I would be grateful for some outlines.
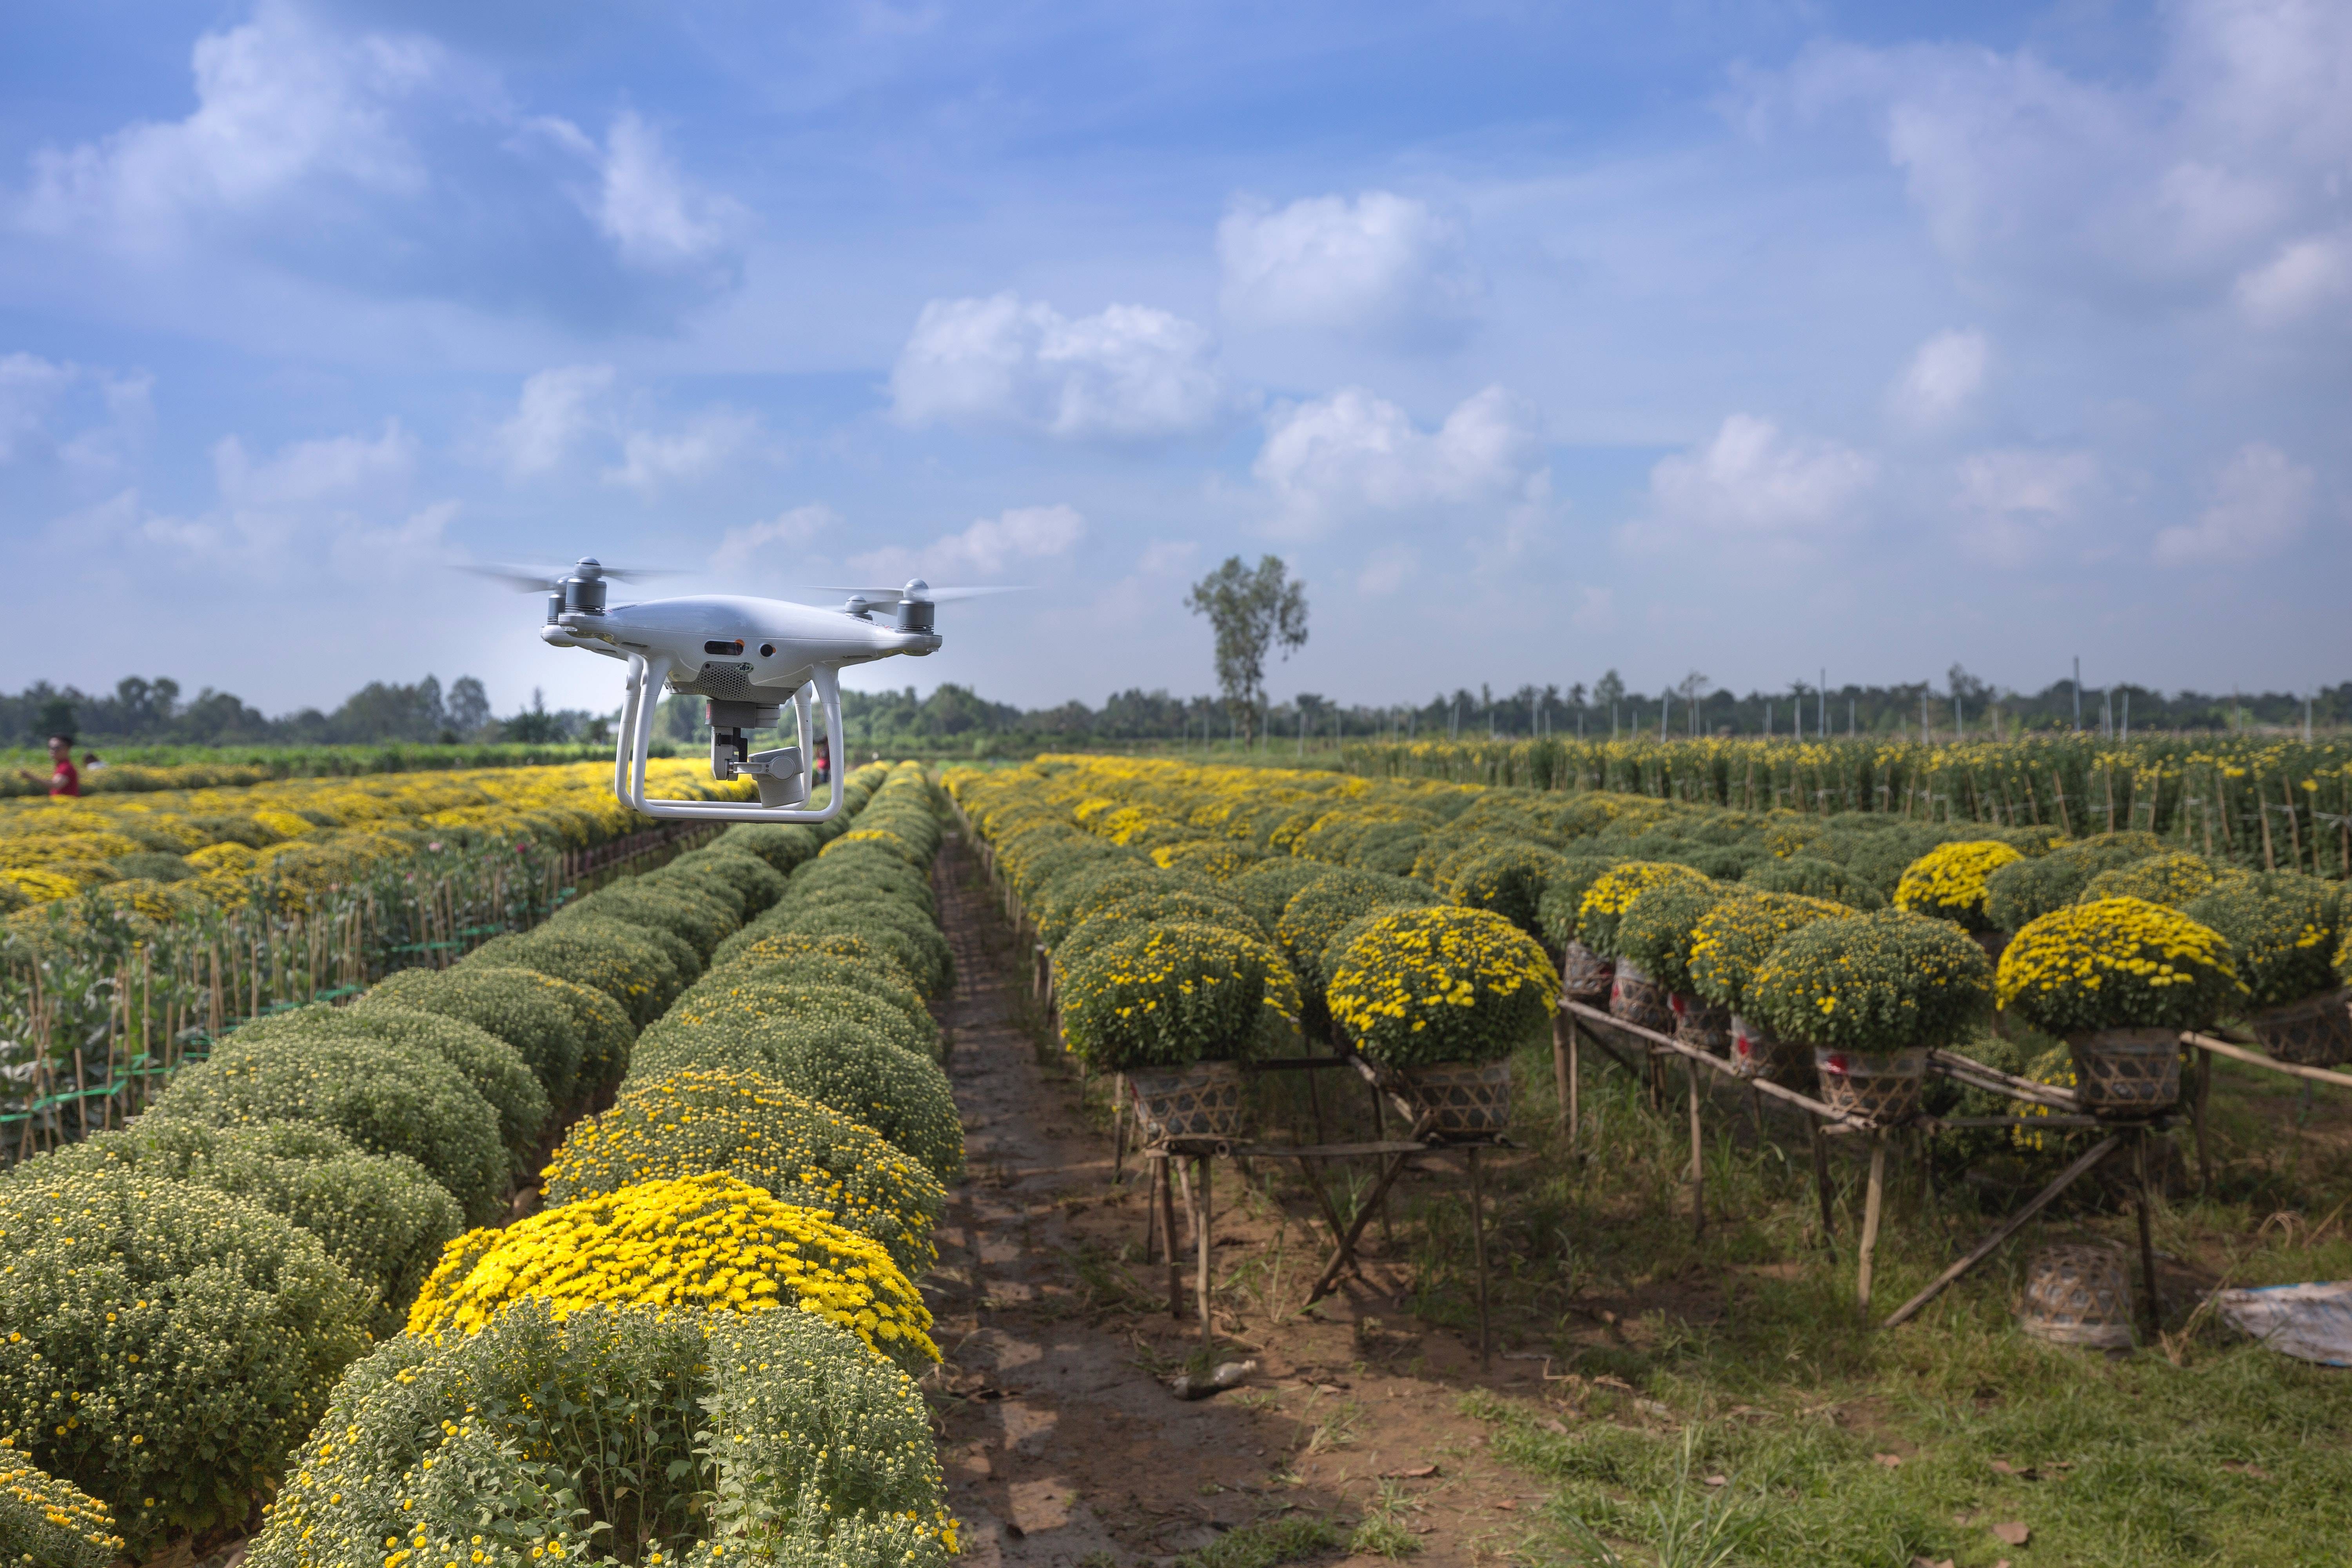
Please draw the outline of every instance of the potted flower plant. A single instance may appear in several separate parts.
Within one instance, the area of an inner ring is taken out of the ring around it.
[[[1988,910],[1989,879],[2003,867],[2026,858],[2008,844],[1994,840],[1970,840],[1940,845],[1911,863],[1900,876],[1892,901],[1895,908],[1951,921],[1975,937],[1990,957],[1997,961],[2003,941]]]
[[[2343,926],[2341,889],[2311,877],[2287,872],[2224,880],[2186,905],[2182,913],[2219,932],[2229,943],[2250,1012],[2245,1020],[2271,1056],[2284,1062],[2325,1067],[2352,1061],[2352,1016],[2330,960]]]
[[[1702,918],[1729,895],[1729,888],[1720,883],[1669,879],[1643,891],[1633,900],[1619,921],[1616,940],[1621,954],[1667,993],[1678,1041],[1717,1056],[1727,1056],[1731,1046],[1729,1009],[1697,996],[1688,963],[1695,929]]]
[[[1761,1023],[1748,997],[1749,983],[1780,941],[1793,931],[1821,921],[1852,918],[1853,909],[1824,899],[1778,891],[1740,892],[1714,904],[1692,929],[1687,965],[1693,994],[1729,1015],[1730,1058],[1738,1076],[1790,1084],[1801,1081],[1812,1068],[1809,1048],[1782,1039]]]
[[[1287,964],[1265,942],[1233,928],[1180,921],[1150,925],[1094,948],[1072,963],[1063,981],[1063,1029],[1070,1048],[1093,1068],[1126,1075],[1146,1122],[1171,1136],[1231,1138],[1240,1133],[1242,1077],[1238,1063],[1257,1055],[1297,1025],[1298,994]]]
[[[1916,1110],[1924,1083],[1927,1050],[1954,1044],[1990,1007],[1993,967],[1981,948],[1952,922],[1892,910],[1804,925],[1780,940],[1748,984],[1744,1004],[1776,1037],[1812,1047],[1822,1100],[1839,1112],[1883,1122],[1904,1121]]]
[[[1595,880],[1622,862],[1615,856],[1582,855],[1567,858],[1547,881],[1538,907],[1538,921],[1557,958],[1564,994],[1570,1000],[1589,1005],[1605,1007],[1609,1002],[1615,973],[1615,961],[1594,952],[1581,939],[1579,932],[1582,900]]]
[[[2077,1096],[2091,1109],[2146,1112],[2162,1110],[2179,1100],[2180,1031],[2208,1025],[2242,993],[2230,944],[2220,933],[2180,911],[2133,898],[2107,898],[2059,909],[2034,919],[2015,933],[2002,956],[1996,979],[2000,1005],[2068,1043],[2075,1068]]]
[[[1542,946],[1497,912],[1455,907],[1397,910],[1365,923],[1337,963],[1328,995],[1331,1015],[1367,1058],[1399,1072],[1433,1118],[1432,1131],[1461,1134],[1499,1131],[1508,1123],[1511,1053],[1541,1037],[1558,1003],[1559,977]]]
[[[1615,962],[1609,1007],[1612,1016],[1637,1026],[1665,1034],[1675,1026],[1666,989],[1619,948],[1622,917],[1640,895],[1664,882],[1706,886],[1711,880],[1692,868],[1671,862],[1627,861],[1595,878],[1580,902],[1578,933],[1588,949]]]

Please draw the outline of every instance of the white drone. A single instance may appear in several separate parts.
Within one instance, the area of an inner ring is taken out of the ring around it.
[[[694,595],[607,606],[607,583],[669,574],[608,567],[584,557],[566,573],[485,567],[468,569],[547,595],[543,641],[623,660],[629,668],[615,753],[614,792],[624,804],[649,816],[665,819],[815,824],[832,819],[843,807],[839,669],[899,654],[925,657],[943,645],[933,623],[939,603],[1010,590],[989,587],[934,589],[918,578],[898,588],[827,589],[849,595],[837,610],[746,595]],[[720,781],[750,776],[759,791],[759,803],[650,800],[646,796],[646,767],[658,690],[666,684],[672,693],[706,698],[712,731],[711,774]],[[808,811],[812,689],[824,708],[826,773],[836,784],[823,810]],[[795,713],[797,745],[751,753],[746,732],[775,725],[786,705]],[[895,612],[889,625],[873,619],[877,610]]]

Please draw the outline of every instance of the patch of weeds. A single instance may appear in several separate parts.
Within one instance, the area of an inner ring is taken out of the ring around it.
[[[1718,1484],[1711,1486],[1695,1471],[1698,1427],[1685,1427],[1675,1470],[1663,1495],[1650,1504],[1647,1519],[1632,1522],[1632,1529],[1646,1538],[1658,1568],[1726,1568],[1736,1561],[1744,1561],[1757,1523],[1757,1500],[1735,1491],[1726,1478],[1711,1478]],[[1626,1561],[1610,1542],[1572,1513],[1562,1516],[1574,1547],[1591,1568],[1626,1568]]]
[[[1348,1540],[1337,1527],[1321,1517],[1301,1514],[1292,1514],[1236,1528],[1200,1552],[1178,1558],[1177,1568],[1269,1568],[1340,1549]]]
[[[1348,1447],[1359,1437],[1364,1415],[1363,1406],[1354,1400],[1339,1400],[1325,1405],[1320,1394],[1310,1400],[1301,1417],[1307,1430],[1300,1449],[1304,1455],[1313,1455]]]
[[[1413,1554],[1420,1550],[1421,1542],[1402,1517],[1409,1504],[1393,1484],[1382,1483],[1380,1499],[1360,1521],[1348,1544],[1351,1554],[1375,1555],[1395,1560]]]

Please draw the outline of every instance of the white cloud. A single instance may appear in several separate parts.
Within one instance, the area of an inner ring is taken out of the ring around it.
[[[197,108],[179,121],[133,123],[96,142],[34,154],[32,187],[16,215],[26,226],[49,234],[97,227],[123,244],[152,247],[171,239],[187,220],[207,214],[248,211],[287,195],[306,181],[320,177],[373,191],[412,195],[426,184],[421,161],[393,122],[392,106],[434,82],[448,63],[442,49],[427,38],[372,34],[352,38],[334,37],[282,0],[265,0],[244,26],[199,37],[192,57]]]
[[[1139,562],[1137,570],[1144,575],[1163,575],[1186,570],[1199,552],[1198,542],[1155,540],[1149,542]]]
[[[405,479],[415,461],[416,443],[394,420],[387,420],[381,435],[373,440],[358,436],[289,443],[268,459],[257,462],[248,457],[242,441],[235,435],[223,438],[212,450],[215,478],[222,499],[236,510],[299,509],[326,500],[346,499]]]
[[[2099,479],[2099,462],[2091,453],[2005,449],[1975,453],[1959,463],[1957,504],[1963,515],[1959,541],[1966,552],[2002,566],[2021,566],[2039,555],[2054,532],[2079,516],[2086,493]]]
[[[1839,45],[1816,47],[1758,101],[1759,124],[1783,104],[1803,116],[1850,104],[1870,111],[1937,244],[1964,269],[2091,300],[2108,309],[2155,294],[2210,300],[2339,214],[2342,169],[2352,157],[2352,8],[2326,0],[2185,0],[2158,9],[2158,65],[2142,79],[2070,75],[2027,49],[2007,54],[1960,44],[1873,48]]]
[[[591,210],[599,226],[628,265],[654,270],[669,270],[698,262],[728,246],[743,221],[743,210],[730,199],[704,191],[687,178],[663,147],[658,132],[632,110],[615,117],[601,157],[600,185]]]
[[[534,374],[525,381],[515,415],[499,427],[495,442],[510,474],[520,479],[556,468],[575,441],[602,424],[595,406],[614,384],[614,370],[610,364],[584,364],[552,368]]]
[[[1278,209],[1251,197],[1236,200],[1219,226],[1217,242],[1223,275],[1223,308],[1232,319],[1255,325],[1318,329],[1413,341],[1454,334],[1478,297],[1480,283],[1459,227],[1418,200],[1375,189],[1351,201],[1337,195],[1298,200]]]
[[[725,408],[711,408],[691,417],[682,428],[666,433],[645,429],[632,430],[623,438],[621,464],[604,470],[604,480],[649,493],[672,483],[695,481],[709,477],[731,459],[756,444],[761,424],[755,416]]]
[[[121,462],[150,421],[152,378],[144,374],[119,376],[67,362],[51,362],[31,353],[13,353],[0,357],[0,465],[50,453],[74,468],[102,470]],[[72,436],[61,435],[56,426],[81,426]]]
[[[1990,345],[1983,332],[1974,330],[1947,330],[1928,338],[1915,353],[1893,388],[1892,400],[1898,419],[1916,429],[1927,430],[1944,426],[1963,414],[1985,384],[1990,358]]]
[[[1419,554],[1408,546],[1391,544],[1373,552],[1358,575],[1356,583],[1359,592],[1368,597],[1385,597],[1394,594],[1414,576],[1419,568]]]
[[[2273,328],[2299,323],[2330,306],[2340,306],[2352,296],[2352,236],[2341,231],[2326,236],[2297,239],[2282,247],[2269,260],[2239,275],[2233,289],[2236,300],[2248,318],[2260,327]]]
[[[891,382],[896,416],[907,424],[1012,427],[1071,440],[1130,440],[1166,437],[1198,429],[1214,421],[1224,408],[1224,394],[1208,333],[1197,324],[1154,308],[1116,304],[1093,316],[1067,320],[1049,305],[1005,293],[985,299],[934,300],[925,305],[894,369]]]
[[[1007,509],[995,518],[978,520],[960,532],[944,535],[919,549],[890,547],[850,557],[848,563],[856,575],[874,584],[886,584],[919,575],[939,586],[960,579],[994,577],[1021,562],[1040,562],[1066,554],[1085,538],[1088,528],[1082,515],[1066,503],[1042,507]]]
[[[1277,524],[1293,533],[1312,534],[1353,516],[1478,506],[1528,507],[1548,501],[1550,478],[1535,412],[1499,386],[1489,386],[1457,405],[1435,432],[1420,431],[1402,409],[1360,387],[1345,388],[1327,398],[1276,409],[1252,473],[1272,491],[1279,508]]]
[[[772,519],[727,531],[709,558],[713,568],[730,576],[745,574],[779,546],[789,552],[803,548],[823,532],[840,524],[841,516],[824,504],[813,503],[786,510]]]
[[[1836,531],[1852,521],[1854,504],[1875,479],[1878,466],[1870,457],[1832,442],[1785,437],[1772,422],[1737,413],[1726,418],[1713,440],[1703,450],[1664,458],[1652,468],[1650,490],[1652,523],[1670,533],[1692,532],[1775,542],[1815,537]]]
[[[2294,463],[2279,448],[2256,441],[2242,447],[2217,478],[2213,502],[2194,523],[2163,530],[2156,541],[2155,560],[2164,565],[2242,563],[2272,555],[2296,539],[2307,525],[2314,505],[2317,482],[2312,469]]]

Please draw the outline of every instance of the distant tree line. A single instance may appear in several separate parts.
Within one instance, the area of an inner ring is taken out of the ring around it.
[[[504,719],[495,715],[482,683],[471,676],[458,678],[445,692],[437,679],[429,675],[413,685],[372,681],[329,712],[311,707],[272,719],[231,693],[205,687],[190,700],[172,678],[124,678],[110,693],[95,695],[41,680],[13,695],[0,693],[0,744],[37,745],[48,735],[65,732],[90,744],[333,744],[595,741],[609,738],[611,717],[576,710],[549,710],[536,689],[530,706]]]

